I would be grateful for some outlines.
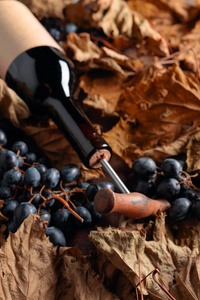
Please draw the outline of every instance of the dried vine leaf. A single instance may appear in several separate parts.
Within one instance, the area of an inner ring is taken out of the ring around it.
[[[164,7],[164,8],[169,10],[175,14],[182,22],[188,22],[192,20],[196,17],[199,12],[199,8],[197,4],[197,1],[185,1],[179,0],[175,1],[171,0],[155,0],[157,1],[152,1],[159,7]]]
[[[20,2],[24,3],[37,17],[39,19],[52,17],[57,18],[64,19],[64,16],[63,11],[66,7],[68,5],[74,2],[72,1],[74,0],[48,0],[44,1],[40,0],[21,0]]]
[[[92,27],[102,29],[107,36],[115,38],[121,35],[130,39],[136,38],[140,42],[145,39],[147,40],[146,45],[150,49],[160,55],[168,55],[169,53],[168,47],[166,42],[163,38],[151,25],[147,19],[143,17],[135,11],[130,10],[130,9],[126,2],[122,1],[122,0],[97,1],[80,0],[79,2],[68,6],[65,12],[66,18],[71,22],[77,23],[79,27],[86,28],[90,28]]]
[[[14,126],[19,127],[21,123],[21,120],[24,119],[28,118],[30,115],[30,111],[28,107],[25,103],[12,89],[8,88],[7,83],[6,85],[5,81],[0,78],[0,117],[2,117],[7,118],[11,120]]]
[[[22,224],[15,234],[10,234],[6,242],[2,244],[0,251],[1,276],[0,291],[2,300],[13,299],[33,299],[37,300],[50,299],[54,300],[59,299],[94,299],[101,300],[105,299],[112,300],[119,300],[117,296],[111,294],[103,285],[100,278],[92,268],[88,259],[83,257],[78,248],[60,248],[58,256],[57,249],[49,240],[45,233],[40,217],[35,215],[30,215]]]
[[[155,223],[152,229],[152,239],[148,240],[146,238],[147,231],[143,228],[139,230],[129,223],[129,227],[125,228],[98,228],[97,231],[92,231],[89,236],[99,251],[103,252],[107,258],[115,267],[123,272],[126,277],[130,280],[134,287],[137,287],[139,282],[139,267],[141,270],[141,279],[157,268],[161,277],[171,294],[175,293],[175,288],[178,284],[178,277],[182,279],[183,284],[181,285],[187,288],[189,294],[193,296],[187,299],[198,299],[199,289],[196,278],[196,273],[192,274],[194,264],[199,254],[198,245],[199,247],[199,224],[195,229],[191,227],[189,231],[184,231],[185,228],[179,228],[180,231],[185,233],[184,237],[177,237],[176,241],[172,239],[173,233],[168,231],[170,229],[165,227],[165,215],[160,215],[155,218]],[[149,295],[151,300],[161,297],[166,300],[166,295],[153,280],[152,276],[148,276],[142,284],[142,291],[143,295]],[[177,293],[176,300],[182,299],[181,295]],[[186,272],[191,275],[185,276]],[[177,280],[176,284],[174,280]],[[190,246],[188,245],[190,241]]]
[[[193,76],[184,73],[181,69],[178,64],[174,64],[159,76],[152,76],[140,78],[136,85],[126,89],[125,93],[121,95],[121,99],[118,103],[116,110],[123,118],[108,132],[104,134],[105,139],[109,142],[119,156],[124,158],[126,162],[130,165],[131,161],[133,162],[135,150],[137,156],[145,151],[161,147],[163,152],[163,147],[171,145],[176,148],[175,142],[177,141],[178,151],[183,148],[183,141],[187,142],[190,135],[195,132],[200,123],[199,113],[200,107],[200,92],[198,84]],[[126,154],[131,155],[132,149],[132,156],[126,156]],[[126,153],[126,149],[130,150]]]
[[[188,172],[195,170],[196,170],[200,169],[200,128],[197,128],[197,130],[190,138],[187,145],[187,158]]]

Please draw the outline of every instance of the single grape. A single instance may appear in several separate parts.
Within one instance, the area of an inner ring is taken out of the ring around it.
[[[62,231],[54,226],[51,226],[46,229],[46,236],[49,237],[50,242],[53,243],[54,246],[58,246],[65,247],[66,245],[66,240],[64,235]]]
[[[24,176],[24,180],[25,184],[29,187],[35,187],[39,186],[41,178],[41,176],[38,170],[34,167],[29,167],[26,171]]]
[[[194,216],[200,221],[200,198],[197,198],[192,204],[192,208]]]
[[[10,197],[11,193],[10,189],[6,186],[0,186],[0,199],[5,199]]]
[[[37,214],[37,210],[35,206],[33,204],[26,202],[22,202],[15,208],[14,212],[14,216],[15,222],[19,225],[31,214]]]
[[[59,182],[60,178],[60,172],[55,168],[48,168],[46,172],[42,174],[41,178],[42,180],[42,184],[43,184],[47,187],[45,188],[51,189],[51,190],[55,188]]]
[[[6,184],[6,185],[10,186],[8,185],[15,185],[19,183],[22,177],[22,173],[18,170],[14,169],[9,169],[11,170],[6,171],[3,176],[3,179]]]
[[[75,225],[79,227],[83,227],[90,226],[92,222],[92,217],[89,211],[83,206],[78,206],[75,210],[75,211],[78,215],[84,219],[84,222],[82,222],[79,220],[74,216],[72,216],[73,220]]]
[[[7,150],[3,150],[0,154],[0,169],[3,173],[4,172],[8,170],[13,168],[14,167],[18,167],[19,165],[19,161],[17,156],[13,151],[9,150],[5,149]]]
[[[171,200],[176,199],[180,191],[180,185],[178,181],[174,178],[166,178],[161,181],[161,182],[157,187],[157,192],[164,198],[170,201]]]
[[[179,161],[175,159],[171,158],[166,158],[168,159],[165,159],[161,165],[161,169],[163,172],[165,176],[172,178],[178,178],[178,176],[179,176],[182,169],[182,167]]]
[[[47,171],[47,167],[43,164],[39,163],[41,164],[37,164],[33,166],[38,170],[41,175],[45,173]]]
[[[12,148],[13,152],[18,153],[19,150],[19,153],[21,156],[25,155],[28,150],[28,147],[26,143],[22,141],[17,141],[13,144]]]
[[[1,128],[0,130],[0,144],[1,146],[5,146],[7,143],[7,137],[5,133]]]
[[[67,25],[66,23],[65,30],[67,35],[71,32],[77,32],[78,28],[76,24],[74,23],[68,23]]]
[[[82,188],[80,189],[85,189],[91,184],[88,182],[82,182],[78,184],[77,187]]]
[[[169,210],[169,215],[172,220],[172,221],[177,222],[181,221],[185,219],[190,215],[192,207],[192,203],[189,199],[181,197],[179,198],[178,198],[173,201]]]
[[[70,183],[74,181],[78,176],[80,172],[80,171],[77,165],[73,164],[66,164],[68,165],[64,165],[60,170],[60,176],[61,180],[65,183]]]
[[[25,162],[31,165],[35,162],[36,162],[37,158],[36,154],[33,152],[27,152],[26,155]]]
[[[102,219],[102,215],[97,212],[94,206],[94,202],[88,202],[84,204],[84,206],[90,213],[91,214],[93,223],[97,224],[95,223],[97,223]]]
[[[132,170],[135,175],[143,179],[149,179],[149,177],[154,175],[156,171],[156,164],[154,160],[148,157],[141,157],[135,161],[132,166]]]
[[[1,209],[1,213],[5,216],[9,218],[12,218],[13,216],[14,211],[17,206],[18,206],[19,202],[16,200],[12,198],[7,198],[4,202],[2,207]]]
[[[116,191],[116,187],[115,186],[112,182],[104,181],[99,183],[96,185],[100,188],[98,189],[107,188],[108,188],[115,192]]]
[[[194,190],[190,189],[186,190],[185,191],[180,193],[180,196],[188,199],[191,201],[192,201],[196,200],[199,196],[198,192]]]
[[[94,198],[96,194],[100,189],[100,187],[96,184],[90,184],[87,188],[85,192],[86,192],[87,197],[90,202],[94,201]]]
[[[49,199],[47,203],[46,202],[44,208],[48,210],[48,209],[52,209],[55,203],[55,199],[53,197],[50,201]],[[47,199],[52,197],[52,193],[44,189],[42,192],[42,196],[46,198]],[[60,202],[59,199],[58,201]],[[62,205],[63,207],[63,204]]]
[[[37,209],[41,203],[42,205],[43,200],[40,194],[40,190],[36,188],[33,188],[32,192],[28,191],[27,190],[26,196],[25,198],[28,203],[30,200],[31,198],[32,200],[31,202]]]
[[[9,235],[9,232],[14,233],[16,232],[19,226],[15,221],[14,218],[10,218],[6,224],[6,226],[7,226],[5,231],[4,232],[5,238],[7,239]]]
[[[46,226],[47,224],[47,228],[50,224],[52,215],[51,214],[49,211],[43,208],[41,208],[39,212],[40,217],[42,220],[46,222],[47,220]]]
[[[65,235],[69,233],[71,231],[72,227],[72,223],[69,217],[70,217],[71,213],[66,209],[58,209],[54,214],[53,212],[52,219],[52,223],[51,221],[52,226],[54,226],[60,229],[64,234]]]
[[[147,197],[151,197],[155,192],[155,185],[152,180],[143,180],[138,178],[137,181],[136,179],[133,185],[133,192],[136,192],[141,193],[147,196]]]

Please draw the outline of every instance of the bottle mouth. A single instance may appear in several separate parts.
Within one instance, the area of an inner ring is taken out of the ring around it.
[[[97,150],[90,158],[89,163],[90,168],[95,169],[102,167],[101,163],[101,159],[106,159],[104,160],[109,161],[111,157],[111,152],[109,150],[105,149],[101,149]]]

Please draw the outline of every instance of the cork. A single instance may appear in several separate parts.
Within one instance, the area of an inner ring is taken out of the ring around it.
[[[0,2],[0,77],[5,78],[10,65],[14,61],[17,56],[26,51],[32,48],[42,46],[48,46],[53,47],[64,53],[63,49],[60,46],[47,31],[32,13],[25,5],[18,1],[14,0],[0,1]]]

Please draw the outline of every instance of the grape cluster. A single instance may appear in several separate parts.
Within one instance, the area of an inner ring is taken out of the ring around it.
[[[187,163],[183,158],[173,157],[166,158],[158,167],[152,158],[146,157],[141,157],[135,161],[132,166],[132,171],[135,177],[134,183],[132,187],[132,192],[140,192],[153,199],[163,198],[169,201],[171,205],[168,214],[172,222],[179,222],[191,218],[198,220],[200,220],[200,199],[198,183],[200,183],[200,179],[198,171],[191,174],[187,173]]]
[[[115,191],[115,185],[111,182],[104,182],[97,184],[86,182],[82,182],[76,185],[72,183],[78,178],[80,171],[77,165],[72,163],[65,165],[59,170],[45,163],[45,158],[41,157],[37,160],[37,155],[33,152],[29,151],[27,143],[21,140],[15,141],[9,149],[6,147],[8,139],[4,131],[0,128],[0,199],[4,200],[1,212],[7,218],[5,234],[7,239],[9,232],[15,233],[25,219],[31,214],[38,214],[40,217],[47,235],[52,243],[57,246],[66,246],[69,237],[74,231],[83,227],[96,226],[101,220],[102,216],[95,210],[93,201],[96,194],[101,188],[107,187]]]

